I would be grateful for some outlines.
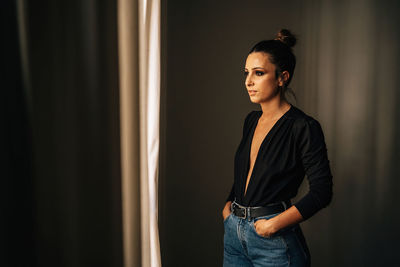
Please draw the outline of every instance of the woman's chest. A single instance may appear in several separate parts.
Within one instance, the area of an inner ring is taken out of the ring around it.
[[[250,165],[253,165],[256,159],[263,141],[267,139],[268,134],[271,130],[276,122],[276,120],[272,121],[262,123],[258,123],[254,131],[254,134],[248,138],[250,143]]]
[[[296,142],[291,121],[286,121],[278,125],[262,125],[265,127],[255,127],[251,129],[244,135],[238,148],[235,157],[236,164],[242,164],[244,167],[259,164],[265,167],[272,166],[286,168],[288,163],[289,165],[296,164],[298,157]]]

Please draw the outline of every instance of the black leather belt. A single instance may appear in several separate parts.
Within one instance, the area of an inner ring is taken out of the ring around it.
[[[283,201],[275,203],[269,204],[267,206],[251,207],[246,207],[239,204],[234,201],[231,205],[231,210],[233,214],[240,218],[244,219],[248,219],[250,220],[257,217],[264,216],[284,211],[291,206],[291,204],[290,200],[288,201]]]

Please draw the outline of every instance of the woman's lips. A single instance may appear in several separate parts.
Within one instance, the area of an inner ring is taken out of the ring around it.
[[[249,95],[253,95],[257,93],[258,92],[254,90],[250,90],[248,91]]]

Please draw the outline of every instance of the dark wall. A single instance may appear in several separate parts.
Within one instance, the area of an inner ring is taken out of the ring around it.
[[[398,156],[400,149],[398,138],[399,104],[398,62],[400,39],[399,4],[394,1],[203,1],[184,1],[168,0],[163,11],[163,62],[161,166],[160,173],[160,235],[163,266],[221,266],[223,255],[223,226],[221,212],[233,181],[233,157],[240,140],[245,115],[251,110],[259,109],[258,105],[251,104],[244,86],[243,70],[248,50],[259,40],[272,38],[280,28],[288,28],[298,35],[299,41],[294,50],[298,60],[292,84],[298,100],[295,105],[319,120],[323,127],[334,179],[334,194],[331,205],[302,224],[312,255],[313,266],[397,266],[400,262],[397,258],[400,214],[396,202],[400,192]],[[306,193],[308,184],[305,180],[297,198]]]
[[[259,109],[258,105],[251,104],[244,86],[243,71],[247,53],[251,46],[261,39],[272,38],[281,27],[286,27],[301,35],[301,28],[298,22],[301,17],[302,7],[300,1],[173,1],[169,0],[164,15],[166,34],[163,40],[164,62],[163,69],[164,83],[163,87],[164,101],[162,128],[165,133],[161,145],[160,202],[160,232],[163,266],[222,266],[223,226],[221,212],[233,181],[233,157],[240,140],[245,115],[252,109]],[[296,75],[292,83],[295,89]]]

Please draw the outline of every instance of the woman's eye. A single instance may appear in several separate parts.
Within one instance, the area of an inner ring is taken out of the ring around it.
[[[244,73],[244,76],[247,76],[248,74],[248,72],[246,70]]]
[[[265,73],[261,71],[260,71],[256,71],[256,75],[259,76],[261,76]]]

